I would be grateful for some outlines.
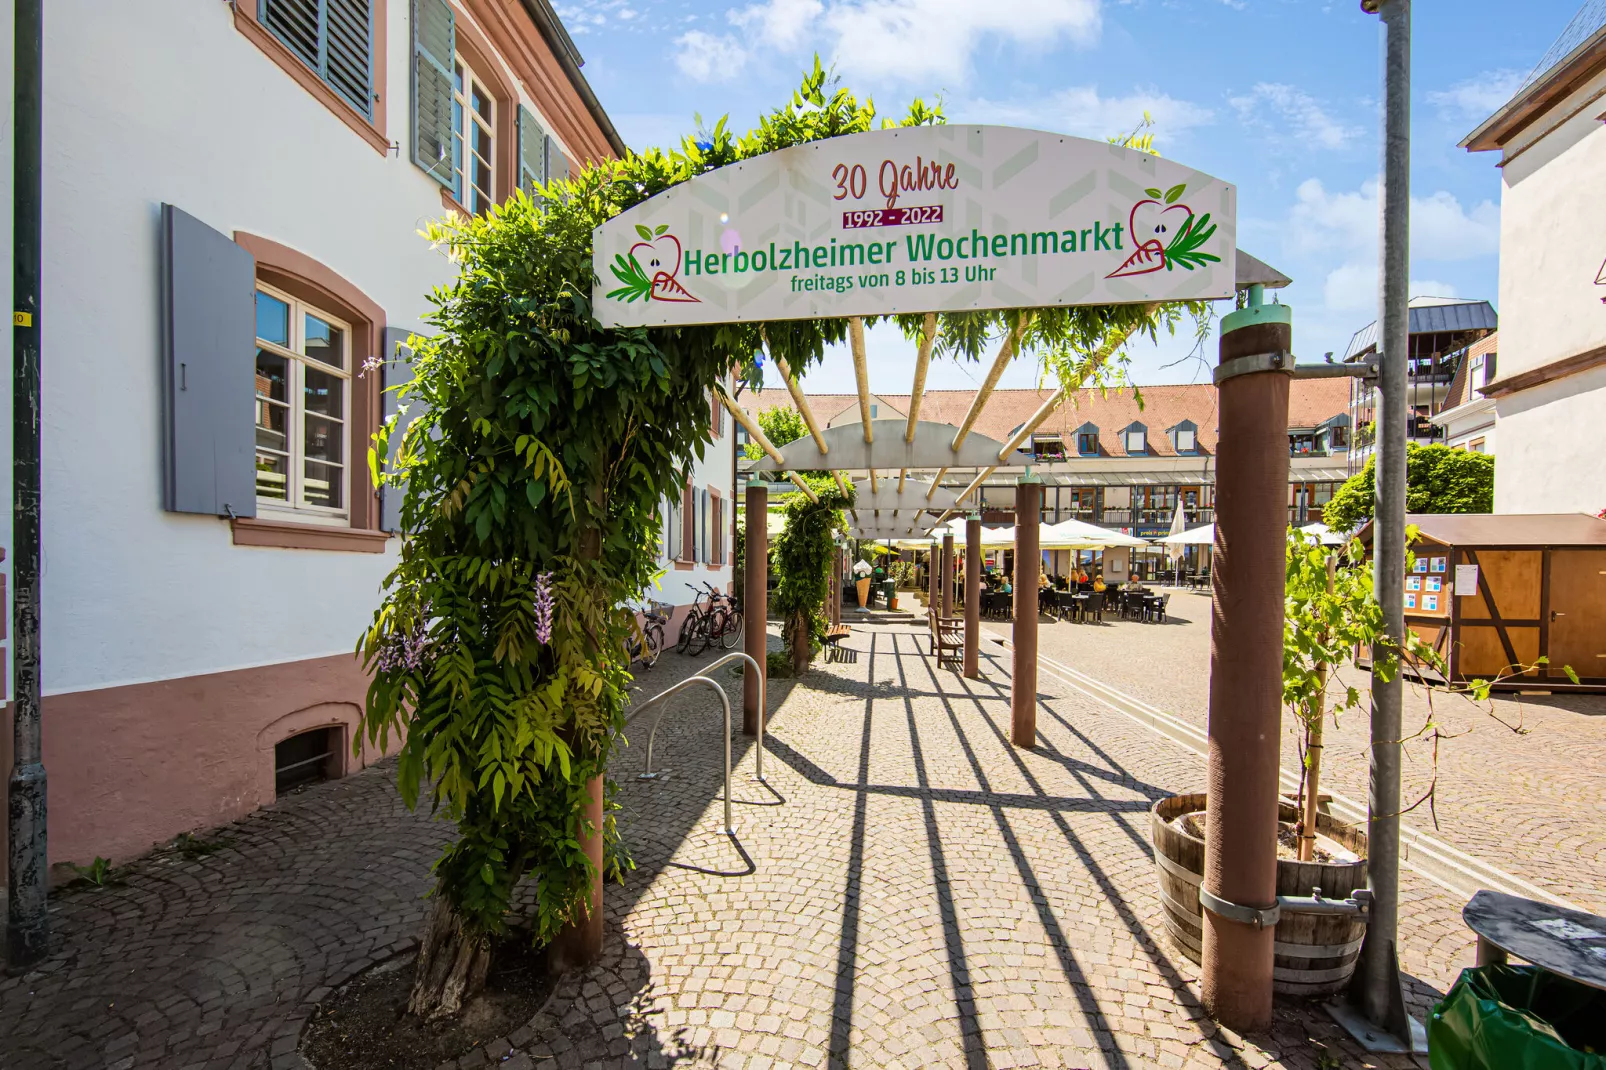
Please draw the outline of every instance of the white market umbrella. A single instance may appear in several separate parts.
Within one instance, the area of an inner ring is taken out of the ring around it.
[[[1334,531],[1326,525],[1318,522],[1307,525],[1298,529],[1301,533],[1315,537],[1323,546],[1343,546],[1346,541],[1343,535]]]
[[[1215,536],[1215,525],[1212,523],[1167,536],[1157,541],[1167,546],[1208,545],[1213,545]]]
[[[1097,550],[1114,547],[1141,548],[1149,545],[1146,540],[1117,531],[1074,519],[1069,519],[1052,525],[1045,525],[1040,533],[1044,548]]]
[[[1168,545],[1167,555],[1174,568],[1180,563],[1186,552],[1184,544],[1169,541],[1171,537],[1179,536],[1185,532],[1187,519],[1180,497],[1177,503],[1169,533],[1166,541]]]

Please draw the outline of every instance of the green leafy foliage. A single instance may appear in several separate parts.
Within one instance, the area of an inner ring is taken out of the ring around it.
[[[829,593],[829,579],[836,534],[846,528],[842,510],[852,505],[852,497],[844,496],[833,480],[822,477],[804,477],[820,500],[814,502],[801,492],[790,497],[783,508],[787,526],[772,542],[771,559],[779,581],[769,603],[782,622],[782,634],[793,665],[802,669],[819,648],[828,627],[825,609]]]
[[[426,236],[459,267],[457,279],[432,294],[428,337],[411,338],[413,379],[397,388],[404,411],[417,415],[402,433],[393,417],[375,437],[368,464],[376,482],[405,487],[401,556],[358,651],[372,676],[362,721],[366,738],[379,747],[401,738],[398,778],[409,806],[425,796],[458,832],[436,863],[437,889],[469,933],[501,932],[514,888],[525,875],[538,878],[536,937],[547,941],[580,910],[595,869],[582,851],[581,802],[621,741],[629,678],[624,650],[635,619],[624,607],[644,594],[655,572],[662,500],[683,487],[688,466],[711,439],[709,393],[732,368],[753,383],[763,349],[801,374],[848,334],[845,319],[809,319],[641,329],[603,329],[592,315],[593,229],[621,212],[697,175],[783,148],[882,127],[941,124],[942,111],[915,99],[901,120],[880,119],[873,103],[833,86],[817,59],[789,101],[738,137],[724,120],[678,146],[600,162],[477,217],[432,223]],[[978,360],[993,337],[1019,328],[1021,348],[1043,351],[1046,365],[1101,374],[1113,340],[1173,327],[1185,305],[1154,305],[940,314],[939,354]],[[789,505],[789,533],[777,541],[778,606],[808,651],[822,630],[831,536],[846,501],[822,479],[819,507],[801,499]],[[653,281],[627,257],[609,266],[618,297],[648,300]],[[605,868],[615,877],[629,864],[608,803],[604,819]],[[892,317],[907,334],[920,331],[923,315]],[[535,590],[550,581],[550,618]]]
[[[1493,511],[1494,459],[1492,455],[1454,449],[1447,446],[1407,444],[1407,511],[1411,513],[1487,513]],[[1374,454],[1361,472],[1351,477],[1337,490],[1323,513],[1324,522],[1337,531],[1354,531],[1372,517],[1375,503],[1375,472],[1376,458]]]
[[[802,417],[795,409],[785,406],[771,406],[756,414],[755,419],[771,443],[778,448],[786,444],[801,438],[809,432]],[[758,443],[749,441],[745,447],[745,456],[751,460],[758,460],[765,456],[763,449]]]

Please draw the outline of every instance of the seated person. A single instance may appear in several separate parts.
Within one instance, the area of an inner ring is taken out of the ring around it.
[[[999,587],[1000,593],[1007,594],[1013,594],[1013,587],[1008,578],[1004,578],[1001,582]]]
[[[1102,593],[1106,591],[1107,587],[1102,575],[1097,575],[1092,582],[1092,590],[1096,593]]]

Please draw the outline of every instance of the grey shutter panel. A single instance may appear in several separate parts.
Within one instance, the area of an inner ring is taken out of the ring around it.
[[[252,517],[256,515],[255,438],[255,259],[231,239],[172,206],[163,204],[161,218],[161,335],[164,390],[163,433],[164,509],[176,512]]]
[[[443,186],[453,187],[455,175],[452,114],[453,96],[453,67],[455,52],[455,15],[444,0],[412,0],[413,45],[412,82],[413,112],[413,162]]]
[[[279,0],[261,0],[260,19],[292,52],[365,116],[372,116],[372,0]]]
[[[518,134],[519,188],[533,194],[534,188],[545,184],[546,178],[545,144],[546,135],[535,115],[521,104],[518,109]]]
[[[411,332],[404,329],[387,327],[384,336],[382,391],[382,415],[386,419],[398,414],[404,405],[408,411],[400,415],[390,438],[390,455],[385,460],[385,471],[393,471],[392,460],[400,449],[405,430],[420,413],[423,402],[414,396],[402,401],[392,388],[410,382],[413,377],[410,361],[412,353],[405,344]],[[380,529],[387,532],[401,532],[401,506],[406,488],[387,485],[381,488]]]
[[[371,0],[325,0],[326,20],[324,30],[323,77],[334,89],[351,102],[365,115],[371,115],[373,99],[371,80],[372,22]]]
[[[569,178],[568,161],[557,142],[548,135],[545,139],[546,151],[546,173],[548,181],[555,179],[565,179]]]

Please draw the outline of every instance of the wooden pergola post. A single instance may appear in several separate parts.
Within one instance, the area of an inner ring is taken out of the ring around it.
[[[1012,650],[1013,656],[1011,694],[1012,720],[1012,742],[1016,747],[1035,748],[1038,653],[1038,592],[1041,561],[1039,534],[1042,486],[1038,477],[1028,474],[1018,480],[1016,499],[1016,538],[1014,559],[1014,613]]]
[[[941,598],[942,616],[951,617],[953,610],[954,568],[954,536],[950,530],[943,535],[941,558],[942,581]]]
[[[747,484],[745,507],[744,650],[760,667],[759,672],[744,671],[743,731],[745,735],[757,736],[765,709],[765,677],[767,670],[767,536],[768,485],[756,479]]]
[[[963,675],[970,679],[979,679],[979,639],[980,617],[979,611],[981,560],[981,523],[979,513],[972,513],[966,520],[966,550],[964,575],[965,587],[964,601],[965,631],[963,665]]]

